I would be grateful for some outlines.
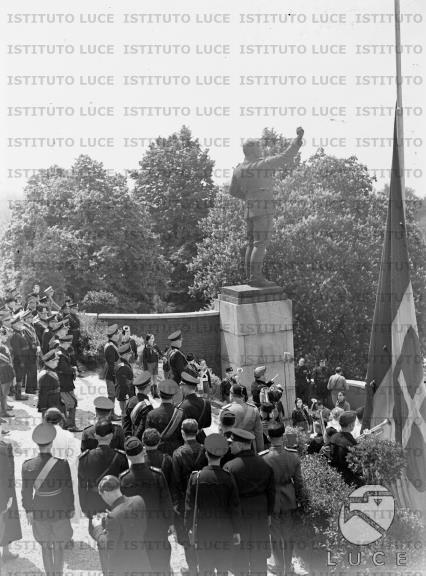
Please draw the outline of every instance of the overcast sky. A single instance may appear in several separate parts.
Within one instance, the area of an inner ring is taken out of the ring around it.
[[[239,1],[133,1],[107,2],[93,1],[3,0],[1,4],[2,70],[2,160],[0,190],[2,200],[20,195],[25,182],[21,171],[48,167],[54,163],[67,168],[81,152],[103,162],[106,168],[121,171],[135,168],[151,138],[170,135],[185,123],[215,159],[215,180],[219,183],[229,180],[232,168],[242,159],[241,139],[259,136],[265,125],[292,137],[300,124],[306,130],[302,158],[307,158],[320,146],[338,157],[356,155],[378,178],[378,187],[389,181],[394,106],[396,101],[393,3],[389,0],[299,0]],[[426,12],[423,0],[401,0],[406,182],[421,196],[425,196],[425,62]],[[23,76],[44,76],[45,85],[25,85]],[[62,76],[62,84],[48,85],[46,77]],[[37,107],[35,115],[26,116],[23,107]],[[50,14],[55,23],[36,23]],[[48,105],[56,116],[40,115]],[[98,23],[88,23],[89,15],[98,14]],[[87,116],[89,106],[96,108],[97,116]],[[88,85],[88,77],[97,77],[95,85]],[[46,54],[48,44],[55,54]]]

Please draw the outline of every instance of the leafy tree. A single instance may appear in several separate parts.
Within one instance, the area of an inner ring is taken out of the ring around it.
[[[267,253],[265,264],[268,277],[284,287],[286,293],[293,303],[295,355],[311,355],[312,360],[327,356],[331,365],[343,364],[347,377],[364,378],[383,242],[387,203],[387,190],[375,192],[367,168],[359,163],[355,157],[337,159],[320,151],[304,162],[276,187],[276,214],[273,237]],[[242,210],[235,200],[222,192],[218,197],[218,202],[203,222],[205,236],[191,265],[194,281],[191,290],[210,299],[215,298],[223,284],[240,283],[244,276],[242,266],[245,227]],[[425,315],[424,293],[426,285],[426,253],[425,242],[415,222],[416,199],[408,190],[407,195],[407,228],[409,237],[413,285],[416,297],[419,326],[423,326]]]
[[[3,258],[2,275],[3,282],[6,286],[20,282],[23,290],[27,290],[36,281],[41,284],[51,284],[57,287],[59,295],[66,293],[79,300],[90,290],[107,290],[118,298],[120,310],[148,311],[152,309],[154,296],[163,296],[165,288],[165,264],[156,236],[152,231],[148,214],[142,205],[137,203],[129,191],[124,176],[119,174],[109,175],[102,164],[82,155],[75,162],[70,171],[54,166],[47,170],[42,170],[27,182],[24,201],[13,204],[10,222],[0,247]]]
[[[193,283],[190,289],[190,293],[205,303],[217,296],[222,286],[240,284],[245,275],[243,253],[245,249],[246,237],[244,211],[243,203],[237,199],[230,196],[226,189],[222,189],[216,196],[215,203],[201,224],[205,235],[201,242],[197,246],[197,254],[189,265],[189,269],[194,275]]]
[[[166,258],[169,271],[169,284],[170,298],[183,308],[194,307],[188,297],[188,288],[192,281],[192,275],[188,270],[187,265],[195,254],[197,242],[201,241],[204,232],[199,225],[201,219],[205,217],[212,205],[216,189],[212,179],[212,171],[214,164],[206,150],[202,150],[198,140],[192,138],[190,130],[184,125],[180,131],[166,138],[159,138],[152,144],[139,164],[140,168],[132,175],[135,181],[134,194],[141,206],[147,209],[151,217],[153,229],[158,236]]]

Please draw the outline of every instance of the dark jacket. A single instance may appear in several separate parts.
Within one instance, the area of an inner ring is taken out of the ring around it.
[[[105,365],[105,374],[104,376],[105,380],[115,381],[115,366],[117,362],[118,362],[120,358],[116,344],[112,341],[108,340],[104,347]]]
[[[194,517],[195,503],[195,498],[198,482],[197,515],[197,550],[210,550],[212,554],[212,561],[214,562],[214,555],[229,549],[232,542],[232,535],[241,531],[241,511],[240,500],[237,487],[233,476],[219,466],[207,465],[198,473],[191,473],[186,494],[185,509],[185,525],[187,530],[192,529]]]
[[[121,491],[126,496],[141,496],[145,502],[148,526],[148,539],[154,542],[163,539],[167,541],[168,528],[173,522],[173,509],[171,497],[168,485],[165,477],[160,468],[153,467],[146,463],[131,464],[130,469],[122,473],[120,477]]]
[[[3,345],[0,345],[0,384],[6,384],[13,381],[14,376],[15,378],[15,373],[11,356],[9,351],[7,347]]]
[[[95,437],[95,426],[94,424],[87,427],[83,430],[81,441],[81,451],[83,452],[86,450],[96,448],[98,445],[98,441]],[[110,443],[110,447],[115,449],[124,450],[125,435],[122,427],[117,424],[113,423],[113,437]]]
[[[259,556],[264,553],[266,557],[269,556],[269,535],[268,516],[273,514],[275,502],[275,491],[274,473],[271,467],[266,463],[262,457],[258,456],[251,450],[244,450],[224,466],[224,470],[230,471],[236,482],[240,499],[242,514],[241,533],[242,549],[248,550],[250,546],[255,546]]]
[[[207,465],[207,460],[203,446],[195,440],[190,440],[175,450],[172,458],[173,474],[175,485],[177,499],[176,504],[179,514],[184,515],[185,497],[189,478],[194,470],[200,470]]]
[[[33,323],[33,326],[37,336],[38,343],[41,348],[43,340],[43,335],[46,329],[46,325],[40,321]]]
[[[261,379],[255,378],[251,386],[251,390],[252,400],[255,405],[259,408],[261,403],[260,400],[260,390],[266,386],[266,382],[265,381]]]
[[[72,392],[75,388],[74,382],[75,378],[75,372],[72,365],[70,356],[67,351],[60,347],[59,346],[58,353],[59,361],[56,370],[57,374],[58,374],[61,392]]]
[[[170,455],[164,453],[157,449],[146,450],[146,460],[149,465],[155,468],[161,469],[167,482],[173,501],[175,500],[174,493],[175,495],[175,485],[173,473],[172,459]]]
[[[0,442],[0,513],[6,510],[9,498],[12,498],[12,503],[10,507],[3,516],[4,524],[4,530],[2,535],[0,532],[0,546],[6,546],[11,542],[22,539],[22,534],[16,492],[14,458],[12,445],[1,440]]]
[[[298,504],[301,500],[303,487],[300,458],[296,450],[284,448],[280,449],[272,448],[263,456],[265,462],[272,468],[274,475],[276,493],[274,511],[274,515],[291,510],[297,509]]]
[[[351,433],[347,432],[337,432],[330,438],[330,451],[331,457],[330,464],[333,466],[342,474],[343,478],[347,484],[354,484],[360,487],[363,483],[360,477],[351,470],[350,469],[346,458],[349,452],[349,448],[357,444]]]
[[[40,413],[51,407],[55,407],[62,410],[62,405],[60,391],[59,377],[53,370],[42,370],[39,375],[38,380],[38,386],[39,390],[38,395],[38,401],[37,408]]]
[[[312,419],[306,409],[304,408],[295,408],[292,413],[292,422],[293,426],[301,429],[305,431],[308,431],[312,423]]]
[[[46,328],[43,333],[42,337],[41,346],[42,353],[45,354],[49,351],[49,344],[54,335],[53,331],[49,328]]]
[[[140,440],[146,427],[146,422],[149,412],[153,410],[153,407],[148,396],[139,392],[135,396],[131,397],[126,403],[125,410],[122,416],[122,425],[125,436],[137,436]]]
[[[132,368],[129,363],[121,359],[121,361],[116,365],[115,370],[116,386],[118,391],[117,398],[122,399],[123,396],[128,395],[130,399],[130,397],[134,396],[134,392],[133,382],[134,376]]]
[[[229,402],[230,390],[231,388],[233,383],[230,378],[226,378],[221,381],[220,388],[220,394],[222,402]]]
[[[28,345],[27,341],[21,332],[14,330],[9,342],[11,355],[12,355],[13,365],[15,372],[17,381],[21,381],[23,377],[25,370],[25,362],[28,351]]]
[[[98,526],[94,529],[88,529],[92,537],[97,541],[100,552],[104,558],[104,563],[108,576],[128,576],[132,574],[150,574],[152,570],[148,555],[143,544],[147,528],[146,510],[144,500],[139,496],[128,497],[122,496],[115,502],[105,518],[104,526]]]
[[[172,346],[169,352],[166,353],[169,358],[169,362],[171,370],[172,375],[171,377],[179,384],[181,380],[181,374],[184,370],[187,365],[187,361],[186,357],[180,349]]]
[[[144,370],[148,370],[148,363],[158,363],[163,354],[160,349],[155,343],[153,347],[152,345],[146,344],[142,352],[141,359]]]
[[[159,407],[149,412],[146,419],[146,428],[155,428],[161,433],[165,430],[173,415],[175,407],[173,404],[167,403],[162,403]],[[179,446],[183,444],[183,440],[180,429],[180,424],[173,433],[166,438],[162,438],[159,446],[159,450],[172,456],[175,449]]]
[[[49,496],[40,496],[34,492],[34,483],[40,472],[52,455],[47,453],[42,453],[37,456],[25,461],[22,466],[22,501],[23,507],[26,512],[33,512],[35,520],[51,522],[64,519],[64,517],[69,517],[70,513],[74,510],[74,496],[70,468],[68,462],[61,459],[55,458],[56,463],[39,489],[39,493],[44,494],[49,493]]]
[[[107,475],[112,475],[117,477],[123,472],[128,469],[128,462],[125,454],[122,450],[113,449],[109,446],[101,445],[94,449],[86,451],[79,455],[78,472],[78,485],[80,505],[84,514],[89,517],[106,510],[106,504],[98,493],[97,487],[101,479]]]
[[[212,422],[211,413],[211,405],[209,401],[199,397],[194,392],[186,396],[179,406],[183,412],[182,420],[190,418],[194,419],[198,422],[199,432],[197,439],[203,442],[205,437],[205,433],[202,430],[210,427]]]

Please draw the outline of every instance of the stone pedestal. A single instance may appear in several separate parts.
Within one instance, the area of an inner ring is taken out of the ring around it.
[[[294,406],[295,395],[292,303],[286,296],[281,287],[257,288],[246,285],[223,287],[218,302],[220,315],[221,355],[222,375],[228,365],[244,368],[240,380],[247,388],[249,393],[254,378],[253,373],[255,367],[264,364],[267,368],[266,377],[271,378],[278,374],[275,381],[283,386],[284,392],[282,400],[286,417],[290,416]]]

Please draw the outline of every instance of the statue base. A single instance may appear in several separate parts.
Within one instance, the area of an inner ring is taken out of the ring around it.
[[[251,395],[251,385],[254,380],[253,372],[255,367],[265,365],[267,369],[266,378],[270,379],[277,375],[275,381],[283,387],[284,391],[282,400],[286,417],[290,417],[294,407],[295,393],[293,332],[292,315],[292,303],[287,297],[282,287],[276,286],[259,288],[246,285],[224,286],[219,296],[218,305],[220,315],[221,349],[221,363],[223,376],[228,365],[235,369],[239,367],[244,368],[239,380],[247,387],[248,394]]]
[[[223,287],[220,296],[220,300],[231,302],[238,304],[249,303],[274,301],[287,299],[283,289],[277,285],[268,287],[254,287],[247,284],[238,285]]]

